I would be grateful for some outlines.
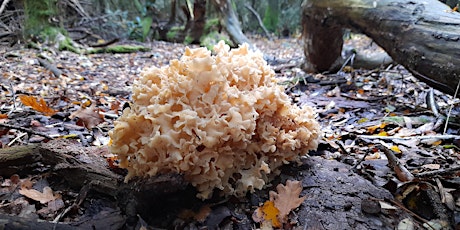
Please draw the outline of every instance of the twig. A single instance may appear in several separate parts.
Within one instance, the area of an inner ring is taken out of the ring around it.
[[[389,199],[384,198],[386,199],[383,200],[397,206],[405,211],[415,218],[431,227],[431,226],[428,220],[420,216],[404,206],[404,205],[396,201]]]
[[[453,103],[451,103],[448,114],[447,115],[446,121],[443,133],[444,134],[446,133],[448,124],[452,109],[453,109]],[[453,98],[454,100],[456,97],[459,89],[460,83],[460,81],[459,81],[456,88]]]
[[[456,166],[454,167],[443,169],[436,170],[424,172],[415,174],[414,176],[417,177],[428,177],[437,175],[450,174],[454,173],[458,171],[460,171],[460,166]]]
[[[393,153],[393,152],[388,149],[382,145],[378,145],[377,147],[385,154],[388,160],[390,167],[392,167],[395,172],[398,179],[403,182],[411,181],[415,178],[414,177],[410,171],[399,161]]]
[[[436,139],[444,140],[449,139],[460,139],[460,135],[449,135],[445,134],[447,135],[435,135],[417,136],[399,137],[391,136],[387,136],[367,135],[359,135],[356,137],[363,139],[371,139],[390,140],[411,140],[415,139],[417,140]]]
[[[350,155],[350,153],[348,152],[340,141],[335,141],[336,145],[337,144],[344,155]]]
[[[270,34],[266,28],[263,24],[263,23],[260,17],[256,11],[248,4],[246,2],[245,7],[254,14],[258,21],[259,25],[263,30],[266,35],[269,39],[270,40],[272,40],[272,38]]]
[[[4,0],[1,6],[0,7],[0,15],[1,15],[6,7],[6,5],[11,1],[9,0]]]
[[[16,129],[27,133],[36,135],[44,137],[51,140],[54,139],[54,138],[46,134],[32,130],[32,129],[22,127],[8,124],[2,123],[0,123],[0,127],[3,127],[11,129]]]
[[[431,88],[430,89],[426,96],[426,102],[427,106],[433,113],[435,117],[437,117],[439,116],[439,112],[438,107],[439,107],[434,97],[434,90],[435,89]],[[442,133],[445,134],[445,133],[446,132]]]
[[[69,0],[70,4],[68,5],[72,5],[77,12],[83,17],[89,18],[90,16],[85,12],[84,8],[83,8],[78,0]]]
[[[26,135],[26,133],[22,133],[18,135],[12,140],[6,145],[9,146],[10,146],[15,142],[21,138]]]
[[[369,151],[366,151],[363,157],[353,166],[352,170],[356,170],[359,165],[364,161],[369,154]]]

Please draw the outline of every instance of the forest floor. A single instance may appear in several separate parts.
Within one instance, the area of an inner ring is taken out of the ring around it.
[[[265,55],[293,102],[301,106],[312,106],[317,111],[323,134],[318,150],[310,153],[311,157],[302,160],[303,164],[286,166],[278,179],[265,189],[243,198],[214,199],[204,202],[194,198],[193,190],[181,183],[173,193],[163,192],[160,200],[157,196],[154,203],[139,205],[134,212],[125,209],[118,195],[108,197],[106,190],[87,187],[87,180],[76,186],[57,176],[65,163],[68,170],[77,162],[81,165],[97,157],[105,168],[123,175],[113,164],[114,156],[109,153],[106,146],[109,142],[108,131],[113,128],[113,122],[120,116],[123,106],[130,101],[131,85],[145,67],[166,65],[183,54],[186,45],[155,41],[144,45],[152,51],[123,54],[100,54],[80,55],[66,51],[59,52],[51,47],[36,49],[21,47],[0,47],[0,67],[2,75],[0,79],[0,149],[0,201],[0,225],[14,219],[20,228],[38,223],[43,229],[52,226],[64,229],[84,229],[91,225],[94,229],[162,229],[244,229],[267,228],[268,223],[253,216],[257,208],[268,199],[268,193],[287,180],[301,181],[305,200],[287,216],[282,229],[411,229],[415,228],[438,229],[460,229],[460,118],[459,100],[432,89],[415,78],[399,64],[368,70],[348,66],[335,73],[309,74],[302,71],[301,66],[304,59],[301,38],[288,38],[271,41],[255,36],[250,38]],[[59,169],[52,165],[7,161],[6,151],[31,144],[46,145],[38,151],[68,149],[63,154],[64,161],[53,161],[61,164]],[[358,38],[353,41],[361,50],[373,49],[369,40]],[[36,219],[47,220],[36,223]],[[136,202],[146,202],[137,198]]]

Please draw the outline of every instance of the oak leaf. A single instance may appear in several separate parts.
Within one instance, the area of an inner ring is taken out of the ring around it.
[[[36,201],[38,201],[43,204],[45,204],[58,198],[60,197],[54,195],[52,189],[49,187],[47,186],[43,188],[43,192],[38,191],[34,189],[29,189],[23,188],[19,190],[19,193],[27,197]]]
[[[103,122],[104,122],[104,117],[103,115],[99,113],[99,109],[96,109],[94,105],[88,108],[82,108],[75,112],[68,117],[72,119],[76,117],[79,119],[77,123],[77,124],[85,127],[89,130],[90,130],[99,124]]]
[[[32,96],[24,95],[20,95],[19,98],[24,105],[29,106],[33,109],[37,111],[42,113],[47,116],[51,116],[58,112],[48,106],[44,100],[43,98],[37,99],[36,97]]]
[[[299,197],[302,190],[302,186],[300,181],[287,180],[286,185],[279,184],[276,188],[278,192],[270,191],[270,201],[273,201],[275,207],[279,210],[278,219],[281,223],[285,223],[288,215],[291,211],[300,206],[306,197]]]

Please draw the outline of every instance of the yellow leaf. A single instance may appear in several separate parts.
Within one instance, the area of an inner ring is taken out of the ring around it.
[[[373,134],[377,129],[381,129],[385,128],[386,124],[387,123],[380,123],[382,124],[378,124],[373,126],[368,127],[367,129],[370,134]]]
[[[24,105],[32,107],[32,109],[42,113],[47,116],[51,116],[55,114],[57,111],[54,110],[47,105],[43,98],[40,98],[40,100],[37,100],[37,98],[33,96],[24,95],[20,95],[19,98]]]
[[[273,201],[266,201],[262,207],[262,210],[265,215],[264,214],[264,219],[272,222],[272,226],[276,227],[277,228],[281,227],[281,224],[278,219],[279,210],[275,206]]]
[[[397,153],[401,153],[401,151],[398,146],[394,145],[390,147],[391,150]]]
[[[378,134],[376,135],[378,136],[388,136],[388,135],[386,131],[382,131]]]
[[[433,146],[437,146],[441,144],[442,142],[442,140],[439,140],[432,143]]]
[[[358,124],[361,124],[368,121],[368,119],[366,118],[362,118],[358,120]]]

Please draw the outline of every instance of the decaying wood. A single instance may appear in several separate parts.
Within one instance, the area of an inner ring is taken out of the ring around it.
[[[90,194],[96,192],[114,200],[119,208],[112,211],[111,216],[92,216],[89,223],[97,222],[104,223],[105,218],[114,224],[105,223],[108,227],[116,224],[120,221],[126,221],[129,217],[135,218],[140,213],[148,216],[154,204],[156,213],[164,211],[171,202],[171,198],[164,198],[170,196],[174,199],[184,203],[184,199],[193,200],[195,192],[182,193],[181,199],[175,198],[180,195],[170,195],[176,193],[184,191],[188,184],[183,179],[182,175],[162,175],[146,179],[136,178],[127,183],[123,183],[124,176],[111,171],[103,155],[107,153],[107,148],[91,147],[82,148],[79,144],[64,140],[53,140],[46,143],[0,149],[0,176],[7,178],[14,174],[18,174],[22,178],[32,175],[47,175],[49,181],[59,181],[60,184],[65,182],[69,188],[75,190],[79,195],[73,206],[78,208]],[[30,219],[18,219],[23,225],[28,227],[27,223],[32,224]],[[77,223],[71,226],[86,226]],[[0,220],[9,216],[0,216]],[[49,223],[43,226],[48,226],[55,223]]]
[[[329,69],[334,61],[339,57],[342,46],[342,28],[348,28],[363,33],[371,38],[380,46],[397,62],[401,64],[410,71],[418,78],[433,87],[446,93],[453,95],[460,80],[460,25],[460,14],[452,11],[449,7],[436,0],[419,1],[401,0],[382,0],[378,1],[364,0],[307,0],[303,5],[304,50],[307,62],[305,66],[308,71],[324,71]]]
[[[119,211],[107,212],[109,211],[105,211],[98,214],[92,219],[85,219],[81,221],[74,223],[64,223],[62,222],[56,223],[48,221],[45,221],[34,218],[29,218],[0,214],[0,229],[6,229],[4,230],[13,229],[57,229],[61,230],[94,229],[122,229],[126,221],[126,217],[123,217]]]

